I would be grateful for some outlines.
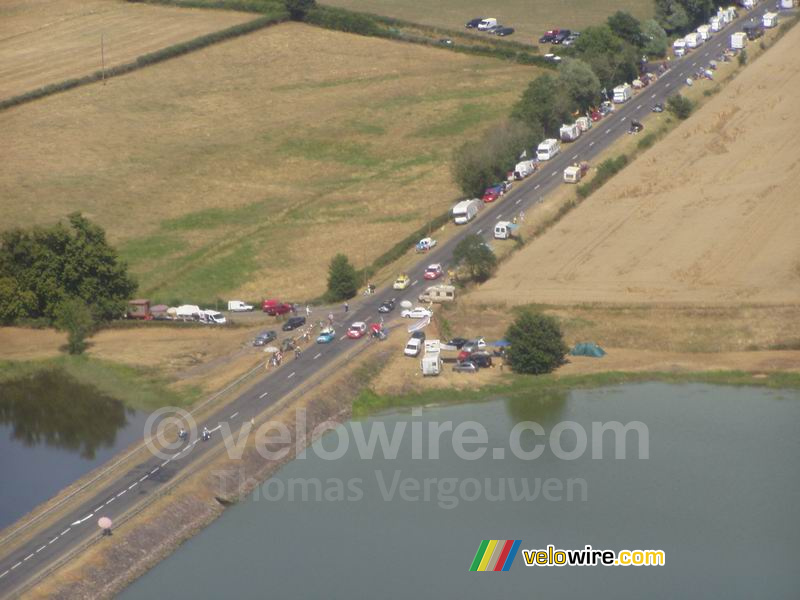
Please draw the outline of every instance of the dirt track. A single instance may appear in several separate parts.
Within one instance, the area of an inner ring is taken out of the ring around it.
[[[699,111],[543,236],[508,261],[495,277],[469,297],[473,303],[501,302],[506,304],[602,302],[789,303],[800,301],[800,147],[800,122],[797,118],[797,99],[800,95],[800,28],[795,28]]]

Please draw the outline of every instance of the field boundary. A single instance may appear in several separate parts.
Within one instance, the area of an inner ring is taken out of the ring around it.
[[[60,82],[49,84],[0,101],[0,111],[69,90],[133,72],[147,66],[155,64],[205,48],[218,43],[257,31],[288,20],[288,15],[281,14],[261,17],[250,21],[175,44],[150,53],[139,56],[135,60],[102,70],[98,70],[86,76],[64,80]]]

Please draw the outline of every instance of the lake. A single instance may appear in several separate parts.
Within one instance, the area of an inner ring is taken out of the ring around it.
[[[3,492],[0,496],[0,528],[7,526],[87,473],[101,465],[142,436],[147,414],[126,409],[121,402],[71,378],[59,369],[46,369],[31,376],[0,383],[0,477],[3,483]]]
[[[532,597],[660,598],[703,597],[738,598],[796,598],[800,583],[798,560],[800,485],[800,392],[763,389],[650,383],[424,408],[418,417],[403,411],[347,424],[348,449],[338,460],[325,460],[317,454],[336,451],[344,437],[331,432],[321,440],[321,450],[289,463],[278,474],[126,590],[121,598],[469,598]],[[521,549],[585,549],[659,549],[665,551],[665,567],[527,567],[519,554],[507,573],[468,573],[481,540],[521,540]],[[485,442],[454,448],[451,433],[441,434],[438,444],[416,444],[411,430],[452,421],[454,427],[472,421],[486,429]],[[363,458],[355,438],[378,427],[391,432],[401,423],[407,423],[396,457]],[[593,423],[643,423],[624,437],[625,459],[617,458],[614,435],[592,436]],[[465,457],[463,449],[488,448],[481,458]],[[538,458],[525,457],[539,442],[545,447]],[[547,436],[517,423],[538,422]],[[581,453],[581,429],[587,433],[586,450]],[[496,447],[506,449],[503,459],[494,458]],[[433,446],[438,448],[439,458],[429,457]],[[553,431],[563,431],[553,443]]]

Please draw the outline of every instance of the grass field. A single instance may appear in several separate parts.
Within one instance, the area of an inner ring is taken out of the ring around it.
[[[141,281],[141,294],[164,300],[204,301],[231,294],[255,299],[269,294],[298,299],[313,297],[324,291],[327,263],[334,252],[346,252],[360,267],[434,215],[446,211],[457,194],[447,168],[452,147],[503,117],[537,69],[433,49],[322,30],[298,24],[285,24],[236,39],[97,85],[84,87],[0,113],[5,144],[0,171],[0,205],[7,225],[50,223],[77,209],[105,227]]]
[[[89,74],[101,69],[101,36],[106,68],[128,62],[143,54],[253,19],[255,15],[225,11],[211,11],[151,6],[119,0],[84,0],[77,2],[66,0],[39,0],[35,1],[12,0],[0,3],[0,100],[49,84]]]
[[[324,4],[365,12],[383,15],[424,24],[451,29],[463,29],[466,22],[472,18],[493,16],[504,24],[515,28],[515,34],[510,39],[527,43],[537,43],[543,32],[554,27],[573,29],[580,29],[603,22],[608,16],[619,10],[627,11],[641,19],[651,18],[653,11],[652,0],[538,0],[534,2],[523,0],[503,0],[489,4],[478,0],[445,0],[434,5],[420,0],[394,0],[390,3],[378,0],[325,0]]]

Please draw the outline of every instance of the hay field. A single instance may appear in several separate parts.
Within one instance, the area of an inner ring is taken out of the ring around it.
[[[48,84],[87,75],[101,69],[101,35],[103,39],[106,68],[128,62],[143,54],[253,19],[254,15],[243,13],[160,7],[116,0],[6,0],[0,4],[0,99],[8,98]]]
[[[732,303],[797,303],[800,299],[800,146],[800,122],[796,117],[800,85],[800,28],[793,29],[696,113],[543,236],[505,263],[497,276],[471,295],[472,301],[521,303],[652,302]]]
[[[587,26],[601,24],[610,15],[619,10],[627,11],[640,19],[653,17],[653,3],[649,0],[539,0],[532,2],[525,0],[503,0],[489,4],[479,0],[447,0],[434,4],[417,0],[394,0],[390,3],[379,0],[326,0],[322,3],[354,10],[377,14],[449,29],[464,29],[464,24],[470,19],[480,17],[494,17],[504,24],[515,28],[515,32],[509,39],[520,42],[536,44],[543,32],[555,27],[581,30]]]
[[[446,211],[457,194],[447,167],[452,148],[504,116],[536,72],[535,68],[412,45],[345,34],[289,23],[250,34],[96,85],[87,86],[0,113],[0,124],[6,143],[0,153],[0,203],[7,226],[50,223],[77,209],[105,227],[141,280],[140,294],[163,300],[205,301],[233,295],[256,299],[269,295],[301,300],[324,292],[328,260],[337,252],[346,252],[358,266],[375,258],[432,216]]]

